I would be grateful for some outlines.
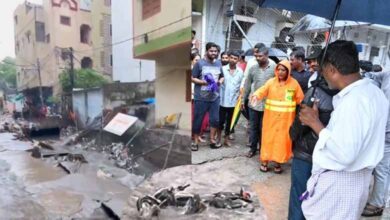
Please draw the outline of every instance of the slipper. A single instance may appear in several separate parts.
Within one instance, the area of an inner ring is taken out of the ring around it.
[[[219,143],[210,143],[210,148],[213,149],[217,149],[221,147],[222,145]]]
[[[260,167],[260,171],[263,172],[268,172],[269,170],[268,169],[268,165],[266,164],[261,164]]]
[[[191,145],[191,151],[198,151],[199,147],[197,144],[193,143]]]
[[[280,165],[278,166],[274,166],[274,170],[273,170],[275,174],[281,174],[283,171],[281,166]]]
[[[383,212],[383,208],[373,206],[369,204],[367,204],[363,211],[362,216],[367,217],[382,216]]]

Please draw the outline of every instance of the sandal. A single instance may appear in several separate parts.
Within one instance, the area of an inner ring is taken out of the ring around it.
[[[263,172],[268,172],[268,164],[261,164],[260,167],[260,171]]]
[[[281,166],[280,165],[276,165],[275,167],[274,165],[274,173],[277,174],[281,174],[283,171]]]
[[[199,147],[197,144],[193,143],[191,145],[191,151],[198,151]]]
[[[383,212],[383,208],[381,208],[368,204],[367,204],[364,209],[362,215],[362,216],[367,217],[382,216]]]
[[[210,148],[213,149],[217,149],[221,147],[223,145],[220,143],[210,143]]]

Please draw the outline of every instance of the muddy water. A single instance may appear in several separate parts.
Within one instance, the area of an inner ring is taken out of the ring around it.
[[[58,167],[55,161],[46,161],[39,159],[32,158],[29,152],[23,151],[32,147],[30,143],[17,141],[13,140],[12,134],[2,133],[0,139],[0,219],[69,219],[74,218],[87,219],[109,219],[107,215],[101,210],[102,201],[116,213],[120,215],[132,188],[143,180],[143,177],[132,175],[123,170],[117,168],[101,154],[95,153],[82,152],[89,162],[81,165],[78,173],[72,174],[67,174],[62,168]],[[104,170],[104,174],[110,174],[108,177],[99,175],[99,170]]]
[[[16,176],[10,173],[10,166],[4,160],[0,160],[0,199],[0,215],[2,219],[48,219],[48,214],[42,206],[32,198],[32,195],[26,192],[23,184],[18,180]]]
[[[44,182],[59,179],[67,174],[61,169],[57,167],[50,166],[49,164],[44,163],[39,159],[32,158],[28,152],[20,151],[8,151],[0,153],[0,159],[6,162],[11,165],[10,167],[10,171],[20,178],[27,185],[40,183]]]

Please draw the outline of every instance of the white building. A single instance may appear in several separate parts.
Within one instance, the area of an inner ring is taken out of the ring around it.
[[[246,50],[253,46],[250,46],[260,42],[270,47],[276,47],[289,44],[298,46],[302,46],[308,51],[313,44],[325,46],[324,37],[320,38],[319,35],[323,35],[329,29],[322,29],[299,32],[292,35],[288,32],[305,14],[276,9],[261,8],[251,0],[193,0],[192,13],[192,27],[197,33],[197,39],[201,41],[201,51],[203,55],[206,42],[213,42],[221,46],[221,50],[237,49]],[[332,36],[332,40],[341,39],[352,40],[357,44],[360,52],[359,59],[363,60],[367,60],[380,65],[386,70],[390,70],[390,27],[382,25],[361,24],[357,25],[348,25],[354,22],[345,22],[345,26],[339,25]],[[231,19],[228,15],[230,10],[233,11],[234,19]],[[235,24],[234,20],[238,22],[242,30]],[[229,23],[232,23],[230,32],[229,36]],[[336,25],[343,24],[344,22],[338,22]],[[290,49],[285,52],[289,53]]]
[[[252,48],[255,44],[259,42],[263,43],[267,46],[271,46],[275,41],[275,37],[279,36],[282,29],[292,27],[296,21],[304,15],[296,13],[293,14],[287,11],[261,8],[256,4],[248,0],[236,1],[208,0],[193,0],[193,11],[192,15],[193,28],[197,33],[197,37],[202,43],[202,52],[207,42],[213,42],[221,46],[222,51],[230,49],[239,49],[246,50]],[[234,19],[226,15],[229,10],[233,10]],[[230,25],[230,40],[227,40],[227,32],[228,34]],[[242,30],[235,24],[239,23]],[[232,2],[235,2],[232,8]]]
[[[147,60],[134,59],[133,54],[133,40],[130,40],[113,46],[113,81],[128,82],[136,82],[151,81],[155,79],[155,62]],[[113,43],[120,42],[133,37],[133,0],[114,0],[112,3],[112,39]]]

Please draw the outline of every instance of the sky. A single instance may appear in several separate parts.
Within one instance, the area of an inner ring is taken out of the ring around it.
[[[2,29],[0,36],[0,60],[8,56],[13,57],[15,57],[14,48],[14,28],[13,13],[17,6],[25,1],[26,0],[2,0],[1,3],[2,3],[0,9],[0,25]],[[29,2],[36,3],[42,3],[42,0],[29,0]]]

